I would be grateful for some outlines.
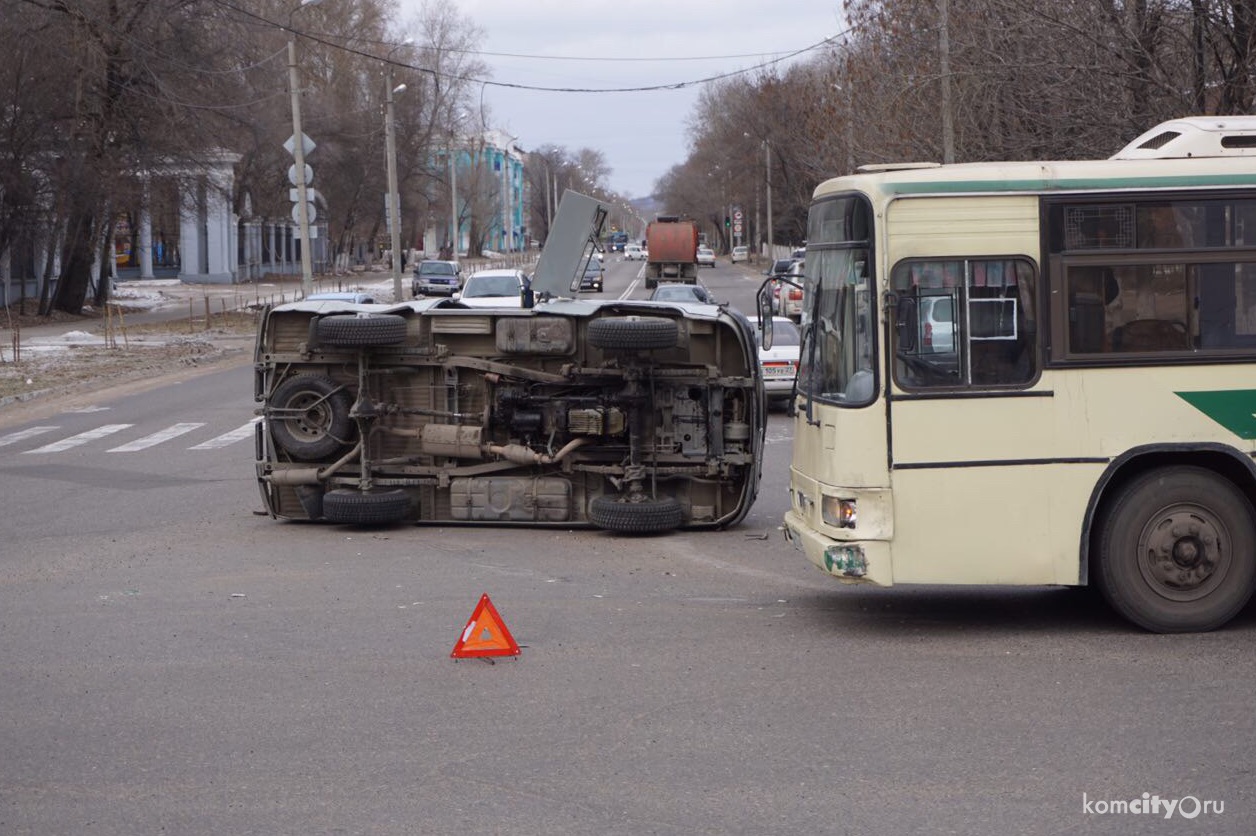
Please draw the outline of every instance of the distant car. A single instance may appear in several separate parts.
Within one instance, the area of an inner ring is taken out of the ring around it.
[[[415,267],[412,282],[412,295],[416,297],[423,295],[452,295],[460,289],[460,268],[456,262],[437,260],[423,260]]]
[[[591,290],[599,293],[603,291],[604,273],[602,262],[598,259],[590,259],[586,265],[580,283],[579,289],[582,291]]]
[[[467,278],[457,299],[466,307],[489,308],[522,308],[522,290],[527,280],[526,274],[516,269],[506,268],[480,270]]]
[[[305,299],[308,301],[331,301],[348,302],[356,304],[374,304],[376,300],[370,294],[359,291],[330,291],[311,294]]]
[[[772,323],[773,339],[771,349],[759,349],[759,362],[763,373],[765,393],[770,401],[786,399],[792,394],[800,360],[801,337],[798,329],[792,320],[784,317],[773,317]],[[761,345],[761,334],[756,333]]]
[[[650,301],[684,302],[706,304],[718,304],[706,288],[700,285],[674,282],[666,282],[658,285],[649,297]]]
[[[800,286],[796,287],[790,284],[778,283],[777,288],[779,292],[775,293],[775,313],[790,318],[796,322],[800,320],[803,312],[804,293],[801,287],[804,283],[805,267],[805,261],[800,260],[793,263],[783,277]]]
[[[736,263],[748,260],[749,252],[748,247],[744,246],[737,246],[732,249],[730,256],[731,263]]]
[[[700,246],[697,250],[697,263],[699,266],[703,265],[715,267],[715,252],[708,247]]]
[[[624,260],[646,260],[646,251],[638,245],[634,244],[626,244],[623,253]]]
[[[782,276],[786,274],[795,261],[792,257],[785,259],[774,259],[765,271],[765,275],[770,277],[775,276]]]
[[[790,257],[796,260],[800,260],[805,259],[806,253],[805,247],[800,247],[793,250]]]
[[[917,344],[919,352],[923,354],[950,353],[955,351],[954,336],[954,299],[949,295],[931,295],[918,297],[919,315],[918,322],[919,336]]]

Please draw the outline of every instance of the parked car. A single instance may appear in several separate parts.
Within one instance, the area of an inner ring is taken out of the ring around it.
[[[649,297],[650,301],[684,302],[706,304],[719,304],[704,286],[694,284],[671,282],[665,282],[658,285]]]
[[[715,255],[713,250],[705,246],[699,246],[697,250],[697,264],[700,266],[704,265],[712,267],[715,267]]]
[[[747,261],[749,256],[749,249],[745,246],[734,246],[730,255],[730,261],[733,263],[737,263],[743,261]]]
[[[456,297],[464,306],[482,308],[522,308],[522,291],[528,278],[521,270],[510,268],[497,268],[478,271],[470,275],[466,280],[461,291]]]
[[[412,295],[416,297],[423,295],[442,295],[451,296],[460,289],[460,268],[456,262],[439,260],[423,260],[414,268],[412,283]]]
[[[793,321],[785,317],[776,316],[772,320],[772,329],[773,339],[771,349],[759,349],[759,360],[763,375],[765,392],[770,402],[788,399],[792,394],[800,360],[801,335]],[[756,333],[757,343],[761,345],[761,335]]]
[[[581,279],[579,288],[582,292],[588,290],[601,293],[603,290],[604,278],[604,270],[600,259],[590,259],[585,266]]]
[[[646,251],[640,245],[634,244],[626,244],[623,253],[624,260],[646,260]]]
[[[312,294],[306,297],[306,301],[330,301],[347,302],[355,304],[374,304],[376,300],[370,294],[360,291],[326,291]]]

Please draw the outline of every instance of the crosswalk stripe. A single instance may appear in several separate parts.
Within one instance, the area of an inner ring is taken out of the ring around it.
[[[246,424],[234,430],[189,448],[191,450],[208,450],[219,449],[252,436],[254,432],[254,426],[261,420],[259,416]]]
[[[85,443],[102,438],[133,426],[132,424],[111,424],[99,427],[35,449],[24,451],[24,454],[62,452]]]
[[[56,426],[36,426],[12,433],[4,436],[0,436],[0,447],[5,446],[19,442],[59,428]]]
[[[120,446],[109,449],[107,452],[134,452],[151,447],[187,433],[205,425],[202,421],[198,423],[178,423],[162,430]]]

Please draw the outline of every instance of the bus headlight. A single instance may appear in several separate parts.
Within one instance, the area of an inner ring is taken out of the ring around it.
[[[825,524],[836,527],[854,529],[857,523],[856,500],[825,496],[822,500],[822,519]]]

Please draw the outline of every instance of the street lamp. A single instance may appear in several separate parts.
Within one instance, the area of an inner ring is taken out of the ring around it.
[[[388,193],[388,204],[394,301],[399,302],[403,299],[401,272],[400,229],[400,218],[397,171],[394,106],[394,94],[406,90],[406,84],[393,86],[392,66],[391,59],[395,51],[411,43],[411,39],[407,39],[394,47],[387,53],[386,84],[386,138]]]
[[[322,0],[302,0],[289,14],[288,64],[293,126],[293,147],[298,202],[297,209],[300,241],[302,278],[302,296],[308,296],[312,288],[312,265],[310,249],[310,222],[308,210],[308,194],[304,146],[305,138],[302,131],[299,82],[296,59],[295,33],[292,27],[292,16],[298,9],[308,5],[316,5]]]

